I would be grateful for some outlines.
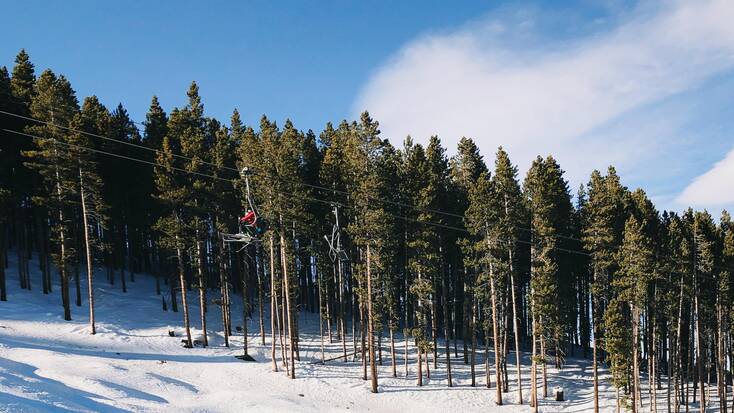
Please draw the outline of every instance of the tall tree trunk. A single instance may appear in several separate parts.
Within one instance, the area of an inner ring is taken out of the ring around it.
[[[450,340],[449,309],[448,290],[447,285],[446,274],[443,256],[443,252],[441,249],[441,277],[442,281],[441,282],[443,302],[444,337],[447,377],[447,383],[448,387],[452,387],[451,355],[450,352]]]
[[[125,293],[127,292],[126,280],[125,271],[125,239],[124,230],[120,228],[118,238],[119,242],[118,247],[118,251],[117,256],[119,257],[120,273],[122,292]]]
[[[630,303],[630,310],[632,317],[632,357],[633,391],[632,398],[633,396],[632,412],[636,413],[641,411],[642,403],[641,405],[640,377],[639,356],[638,352],[639,340],[639,310],[636,305]]]
[[[203,347],[208,347],[207,325],[206,314],[207,310],[205,282],[204,275],[204,262],[202,242],[199,238],[198,230],[197,229],[196,238],[197,270],[199,293],[200,314],[202,330],[203,342],[202,341]],[[245,337],[245,343],[247,341]]]
[[[674,358],[674,352],[671,340],[670,327],[669,321],[666,325],[666,341],[668,349],[668,352],[663,351],[663,355],[667,354],[666,365],[667,374],[666,387],[667,412],[671,413],[671,387],[672,377],[673,371],[672,366]]]
[[[31,289],[28,284],[24,261],[27,254],[25,250],[26,244],[23,239],[25,226],[25,221],[23,218],[24,213],[22,208],[16,208],[17,214],[15,231],[16,243],[16,247],[19,284],[21,289]],[[59,192],[59,203],[61,203],[61,196]]]
[[[256,254],[259,253],[260,258],[259,262],[256,255],[255,263],[257,267],[256,275],[257,275],[258,312],[260,333],[261,339],[261,343],[264,347],[266,343],[266,338],[264,316],[264,303],[263,280],[265,276],[264,269],[264,258],[262,255],[262,249],[259,243],[256,247]]]
[[[218,264],[219,268],[220,280],[221,310],[222,315],[224,339],[225,341],[225,347],[229,347],[229,338],[230,330],[228,316],[228,279],[225,267],[225,246],[223,241],[221,247],[220,245]]]
[[[509,390],[509,380],[507,366],[507,361],[509,353],[509,333],[510,329],[509,325],[510,321],[510,313],[508,310],[510,306],[509,302],[510,296],[510,292],[509,290],[510,286],[508,283],[507,287],[507,291],[505,296],[504,303],[501,307],[501,315],[503,320],[500,326],[500,341],[502,345],[500,353],[500,366],[502,378],[502,392],[506,394]]]
[[[366,260],[367,282],[367,300],[368,322],[368,338],[370,358],[371,380],[371,389],[372,393],[378,393],[378,382],[373,338],[374,334],[373,328],[372,295],[372,284],[370,246],[368,242],[366,250]]]
[[[359,306],[359,319],[360,341],[360,345],[362,372],[362,377],[365,382],[368,378],[367,369],[367,364],[368,350],[366,344],[366,336],[367,332],[365,330],[365,314],[364,303],[360,299]],[[360,290],[364,287],[360,281]]]
[[[280,313],[279,330],[281,333],[279,337],[281,346],[281,355],[283,362],[283,368],[285,369],[287,376],[290,376],[290,361],[292,361],[289,356],[290,341],[288,339],[288,335],[290,330],[289,327],[287,311],[286,292],[284,272],[281,272],[281,281],[280,286],[281,290]]]
[[[417,384],[419,387],[423,385],[422,362],[422,357],[421,346],[419,345],[415,347],[417,347]]]
[[[166,267],[169,273],[168,277],[169,279],[168,285],[169,283],[170,297],[171,307],[173,312],[178,312],[178,307],[176,295],[176,283],[175,279],[176,275],[174,271],[167,262]]]
[[[426,378],[430,380],[430,368],[428,354],[426,351],[425,363],[426,367]]]
[[[45,247],[45,224],[42,218],[43,212],[36,210],[35,216],[36,218],[36,228],[38,247],[38,259],[42,277],[42,288],[43,294],[48,294],[49,292],[48,286],[50,274],[48,274],[47,269],[46,260],[48,259]],[[5,235],[0,234],[0,238]]]
[[[278,316],[278,308],[277,292],[275,270],[275,260],[274,237],[271,233],[270,238],[270,252],[269,256],[270,260],[270,272],[271,280],[270,284],[271,288],[271,340],[271,351],[272,371],[277,372],[278,370],[276,356],[276,327],[279,333],[280,329],[279,326],[276,326],[276,320]]]
[[[64,310],[64,318],[67,322],[71,320],[69,289],[69,278],[68,269],[66,263],[67,259],[66,242],[65,238],[66,232],[63,228],[60,231],[60,262],[59,269],[61,281],[61,289],[62,303]],[[63,223],[64,216],[63,211],[59,207],[59,220]],[[62,227],[65,224],[61,224]]]
[[[7,290],[5,268],[6,270],[6,253],[7,253],[5,240],[6,236],[6,227],[4,221],[0,220],[0,301],[7,301]]]
[[[248,340],[249,336],[248,329],[249,307],[248,284],[247,282],[251,272],[250,262],[247,250],[245,252],[242,256],[242,260],[244,268],[241,279],[242,283],[243,314],[243,352],[245,356],[249,355],[249,344]]]
[[[394,334],[394,329],[392,325],[391,325],[389,329],[390,337],[390,343],[391,361],[392,373],[392,377],[397,377],[397,365],[395,345]]]
[[[548,398],[547,389],[547,371],[545,337],[543,333],[544,329],[543,324],[543,317],[539,315],[539,326],[540,332],[539,336],[540,342],[540,355],[542,376],[543,394],[543,398]]]
[[[600,283],[599,271],[594,264],[593,275],[593,285],[591,289],[591,317],[593,324],[593,367],[594,401],[594,413],[599,413],[599,376],[598,372],[599,358],[599,348],[602,343],[601,342],[600,329],[599,328],[602,323],[600,297],[598,297],[598,288],[593,288]],[[619,399],[617,401],[617,408],[619,408]],[[617,392],[617,399],[618,399],[618,390]]]
[[[343,267],[342,262],[340,257],[337,257],[338,275],[338,288],[337,288],[339,304],[339,319],[341,340],[342,342],[343,358],[344,362],[347,362],[346,337],[346,327],[345,322],[346,314],[344,303],[343,278]]]
[[[322,274],[318,274],[318,294],[319,316],[319,332],[321,355],[321,364],[325,363],[324,337],[323,325],[325,320],[324,319],[324,307],[323,300],[324,302],[323,291],[323,281],[321,275]],[[330,331],[330,327],[327,320],[327,327]]]
[[[694,283],[694,289],[695,323],[696,337],[696,362],[698,369],[698,378],[700,389],[700,408],[702,412],[706,410],[706,399],[703,367],[704,361],[702,351],[702,343],[700,327],[699,312],[699,303],[697,286]]]
[[[83,174],[81,168],[79,169],[80,187],[80,194],[82,209],[84,238],[86,257],[87,280],[88,294],[89,319],[91,334],[96,334],[94,303],[94,292],[93,281],[94,277],[93,270],[93,265],[92,252],[90,243],[87,207],[85,193],[85,188],[83,180]]]
[[[497,301],[495,284],[493,263],[490,261],[490,275],[489,273],[490,282],[492,313],[493,340],[495,364],[496,403],[498,405],[503,405],[502,394],[502,385],[500,370],[500,353],[498,348],[499,342],[497,311],[498,311],[496,301]],[[488,247],[492,247],[489,244]]]
[[[475,301],[473,295],[470,295],[469,299],[471,300],[470,321],[469,329],[471,342],[470,359],[471,385],[473,387],[475,387],[476,383],[475,360],[476,362],[476,344],[477,340],[476,335],[476,322],[477,314]]]
[[[678,397],[676,397],[676,413],[680,412],[680,404],[683,399],[683,384],[682,380],[683,370],[683,355],[681,350],[682,332],[682,322],[684,298],[684,282],[682,276],[680,280],[679,304],[676,333],[676,353],[677,357],[676,392],[678,393]],[[678,385],[678,384],[680,384],[680,389]]]
[[[357,335],[356,331],[357,321],[356,323],[357,312],[359,311],[358,304],[355,297],[353,284],[349,293],[351,318],[353,355],[352,360],[353,362],[357,360],[358,355],[357,342]],[[350,263],[350,274],[354,274],[352,265]]]
[[[48,275],[46,271],[46,266],[45,262],[47,258],[46,256],[45,245],[44,222],[42,218],[42,212],[36,209],[34,216],[35,216],[36,230],[36,238],[38,246],[38,262],[41,273],[42,290],[44,294],[48,294],[48,285],[47,281]]]
[[[462,330],[461,331],[463,347],[463,360],[465,365],[469,363],[467,344],[470,340],[468,328],[471,323],[472,315],[467,316],[470,312],[469,306],[473,305],[469,302],[471,299],[471,295],[467,293],[470,287],[467,282],[467,269],[464,267],[462,298],[462,312],[463,318],[461,321]]]
[[[530,403],[533,410],[536,413],[538,412],[537,385],[537,334],[536,336],[537,329],[537,324],[535,319],[535,315],[533,312],[532,317],[532,346],[531,369],[531,393],[530,397],[531,399]]]
[[[281,231],[280,238],[280,244],[283,276],[285,292],[284,293],[286,303],[287,323],[289,336],[288,337],[290,345],[290,359],[291,361],[289,378],[295,379],[295,362],[294,345],[295,341],[294,336],[292,321],[293,316],[292,315],[289,280],[287,265],[285,245],[285,240],[282,229]]]
[[[52,284],[51,265],[52,260],[50,250],[51,252],[51,248],[49,234],[50,232],[48,224],[44,222],[43,228],[44,262],[46,278],[47,288],[48,293],[51,293],[53,288]]]
[[[597,326],[595,321],[594,328],[594,332],[593,355],[593,377],[594,399],[594,413],[599,413],[599,390],[598,367],[598,352],[597,348],[599,344],[598,339]],[[592,311],[594,311],[593,308],[593,303],[592,306]]]
[[[78,260],[75,264],[75,271],[74,275],[75,281],[75,292],[76,294],[75,299],[75,303],[77,307],[81,307],[82,303],[81,294],[80,268],[80,263]],[[78,246],[78,249],[81,249],[80,246]],[[30,282],[29,285],[30,288]]]
[[[183,256],[180,244],[180,240],[178,234],[174,237],[177,245],[176,249],[177,253],[177,261],[179,273],[179,278],[181,291],[181,295],[184,319],[184,325],[186,333],[186,347],[191,348],[193,347],[190,328],[189,310],[187,300],[186,282],[183,261]]]
[[[717,302],[716,306],[717,316],[716,344],[717,356],[716,370],[717,376],[717,383],[720,409],[722,413],[727,413],[727,390],[725,368],[726,370],[725,355],[725,348],[724,330],[725,318],[724,311],[722,307],[720,295],[717,295]]]
[[[69,289],[69,278],[67,264],[66,232],[65,227],[63,205],[63,195],[59,167],[57,164],[55,168],[56,182],[56,190],[59,204],[58,207],[60,246],[60,256],[59,269],[61,281],[61,294],[64,311],[64,318],[67,322],[71,320]],[[54,150],[57,151],[56,147]]]
[[[517,383],[518,393],[518,404],[523,405],[521,362],[518,317],[517,310],[515,284],[514,281],[514,275],[512,247],[508,248],[509,262],[509,273],[511,293],[513,325],[515,346]]]
[[[485,352],[484,357],[485,355],[485,372],[486,388],[489,389],[491,388],[491,374],[489,354],[490,354],[489,345],[490,335],[489,330],[490,328],[488,323],[484,323],[484,334]],[[489,318],[489,315],[486,316]]]
[[[652,331],[650,343],[650,353],[648,357],[650,361],[650,370],[648,373],[648,380],[651,393],[651,401],[650,408],[652,413],[657,413],[657,398],[656,375],[657,366],[656,355],[656,346],[657,334],[655,302],[657,298],[655,289],[653,293],[653,297],[651,321],[648,321],[652,324],[651,329]]]
[[[409,334],[407,324],[407,319],[406,322],[406,326],[404,330],[404,376],[407,378],[409,375]]]
[[[435,293],[432,293],[431,296],[430,306],[431,324],[431,336],[433,344],[432,348],[434,369],[437,369],[437,334],[437,298]],[[430,282],[435,285],[434,279]],[[428,376],[430,379],[430,374]]]

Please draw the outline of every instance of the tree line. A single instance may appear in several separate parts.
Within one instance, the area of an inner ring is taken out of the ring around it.
[[[560,370],[568,356],[592,358],[597,410],[599,366],[608,366],[619,406],[636,411],[657,407],[656,389],[665,389],[668,410],[678,412],[697,401],[703,408],[713,392],[725,413],[734,354],[731,329],[734,257],[734,224],[725,210],[716,219],[708,211],[659,212],[643,190],[626,188],[613,167],[594,173],[573,195],[559,163],[551,156],[535,158],[523,179],[501,146],[488,165],[473,139],[462,138],[451,158],[435,135],[424,146],[407,137],[399,148],[381,136],[378,123],[365,111],[358,120],[326,125],[320,133],[299,130],[288,120],[281,126],[264,115],[257,125],[244,125],[236,109],[226,124],[206,115],[196,82],[189,86],[186,106],[166,112],[154,96],[144,122],[136,124],[121,104],[110,111],[93,95],[80,102],[68,79],[47,69],[38,75],[26,51],[20,51],[11,70],[0,68],[0,301],[7,301],[5,273],[11,254],[16,254],[20,288],[51,294],[57,276],[66,321],[86,301],[94,334],[94,281],[118,285],[124,292],[136,276],[153,276],[163,311],[182,312],[186,347],[194,346],[190,325],[201,327],[203,346],[208,346],[207,307],[219,306],[226,346],[233,331],[232,299],[241,297],[244,313],[233,318],[256,321],[262,346],[270,335],[272,367],[295,379],[299,360],[299,312],[319,313],[322,340],[340,343],[340,360],[361,362],[362,376],[378,392],[377,364],[382,364],[382,351],[390,352],[391,376],[414,375],[419,386],[439,367],[446,370],[448,386],[452,386],[451,363],[470,364],[471,385],[493,387],[497,405],[515,392],[515,401],[537,407],[548,394],[549,364]],[[222,242],[221,233],[238,233],[238,218],[248,209],[255,209],[264,231],[256,241],[233,247]],[[531,352],[531,385],[523,388],[520,352]],[[28,268],[34,256],[41,266],[40,288]],[[198,299],[200,314],[189,314],[190,299]],[[396,347],[396,336],[407,337],[404,350]],[[244,167],[251,171],[247,183],[240,176]],[[94,279],[95,269],[104,271],[104,280]],[[482,348],[485,378],[479,377]],[[87,283],[88,297],[82,297],[82,283]]]

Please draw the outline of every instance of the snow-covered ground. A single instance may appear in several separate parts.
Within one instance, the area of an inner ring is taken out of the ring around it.
[[[118,284],[110,287],[102,274],[98,275],[96,289],[97,335],[89,335],[86,299],[81,307],[72,307],[73,322],[63,321],[58,285],[50,296],[38,290],[41,275],[35,270],[34,291],[20,290],[12,260],[8,275],[9,301],[0,303],[0,411],[20,412],[71,411],[109,412],[126,411],[185,411],[238,412],[244,411],[383,412],[529,412],[529,356],[524,354],[525,405],[517,405],[514,375],[510,376],[510,392],[504,394],[505,406],[495,406],[495,390],[485,388],[483,349],[477,360],[477,387],[470,387],[469,367],[463,364],[461,357],[452,359],[454,387],[448,389],[443,358],[423,387],[416,387],[414,360],[410,366],[410,376],[405,379],[402,341],[398,341],[398,378],[392,378],[388,347],[383,352],[383,366],[379,367],[379,394],[370,393],[369,381],[362,381],[360,362],[331,361],[321,366],[317,316],[301,315],[301,361],[297,363],[295,380],[271,371],[269,338],[262,346],[256,317],[248,323],[250,353],[257,361],[253,363],[243,362],[233,357],[242,352],[242,335],[234,337],[230,348],[224,348],[219,308],[211,305],[208,314],[210,347],[189,349],[181,347],[182,313],[163,312],[151,277],[138,275],[135,282],[128,282],[129,293],[122,293]],[[570,358],[561,372],[549,366],[549,394],[556,385],[564,388],[566,401],[557,403],[552,397],[541,400],[540,411],[577,413],[592,411],[593,386],[590,362]],[[602,379],[601,394],[602,412],[614,412],[614,390]],[[191,291],[191,309],[193,324],[198,325],[198,302],[196,291]],[[232,310],[235,324],[241,324],[241,298]],[[340,354],[341,344],[327,344],[327,357]],[[664,395],[660,393],[659,411],[664,411]],[[168,330],[175,330],[178,337],[169,337]]]

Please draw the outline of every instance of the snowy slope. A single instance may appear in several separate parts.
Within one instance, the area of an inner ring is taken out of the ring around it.
[[[447,389],[443,359],[424,388],[415,387],[415,366],[411,364],[411,376],[404,378],[402,341],[398,347],[398,378],[391,378],[389,351],[383,351],[383,366],[379,368],[380,394],[370,394],[368,382],[362,380],[360,363],[333,361],[323,365],[311,363],[320,359],[318,318],[302,315],[301,362],[297,364],[297,379],[291,380],[282,372],[271,372],[269,338],[263,347],[257,332],[257,320],[250,320],[250,353],[258,362],[247,364],[233,357],[241,352],[242,336],[234,337],[231,348],[224,348],[221,333],[221,316],[217,307],[211,306],[209,311],[210,347],[186,349],[181,346],[180,337],[168,337],[169,328],[181,334],[182,313],[163,312],[151,278],[139,274],[135,283],[128,283],[129,293],[122,293],[117,285],[110,287],[99,274],[96,289],[98,332],[94,337],[88,333],[86,300],[81,307],[72,307],[73,322],[63,321],[58,285],[51,295],[19,289],[12,261],[8,277],[9,301],[0,303],[0,411],[19,412],[72,411],[162,411],[191,412],[287,411],[326,412],[333,411],[428,412],[465,411],[530,412],[530,407],[517,405],[514,378],[511,374],[510,392],[504,395],[505,407],[494,406],[494,390],[485,389],[483,350],[478,358],[477,387],[470,387],[469,370],[460,357],[452,360],[455,387]],[[549,398],[542,401],[540,410],[546,412],[586,412],[592,409],[592,378],[589,362],[570,359],[561,373],[549,368],[549,392],[555,385],[565,388],[566,402],[556,402]],[[605,381],[602,386],[602,411],[614,412],[614,394]],[[529,356],[524,354],[525,401],[529,400]],[[340,343],[327,344],[327,357],[339,355]],[[241,324],[241,309],[240,304],[232,308],[235,324]],[[197,299],[192,299],[191,313],[195,326],[198,313]],[[33,281],[40,284],[38,275]]]

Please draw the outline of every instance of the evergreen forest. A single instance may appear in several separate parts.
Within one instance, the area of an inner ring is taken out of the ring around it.
[[[614,167],[591,172],[585,185],[571,189],[560,164],[548,153],[535,158],[522,175],[502,146],[493,153],[480,153],[477,137],[462,137],[457,148],[446,149],[438,136],[429,136],[424,146],[409,137],[382,137],[378,121],[365,112],[357,119],[327,123],[321,131],[301,130],[289,120],[280,122],[263,115],[257,125],[246,125],[235,108],[228,120],[208,117],[196,82],[191,82],[184,107],[164,108],[154,95],[145,119],[133,120],[123,105],[105,107],[96,96],[78,97],[67,77],[47,69],[39,73],[23,49],[10,67],[0,67],[0,301],[8,301],[6,272],[13,256],[22,289],[61,296],[63,319],[89,314],[89,335],[96,332],[94,285],[103,283],[124,292],[140,277],[154,278],[161,311],[180,313],[184,347],[208,346],[207,320],[222,320],[226,347],[232,335],[249,335],[270,346],[272,370],[296,379],[301,371],[299,329],[305,312],[320,320],[321,342],[340,343],[338,358],[320,358],[322,363],[356,363],[373,392],[380,390],[376,364],[389,360],[392,375],[410,377],[418,387],[437,370],[444,370],[452,387],[451,365],[471,365],[471,386],[487,386],[487,397],[498,405],[511,401],[537,409],[551,394],[548,379],[571,357],[592,360],[595,387],[604,379],[615,385],[618,408],[638,412],[654,408],[679,413],[696,401],[704,408],[714,394],[723,413],[734,409],[730,386],[734,361],[734,222],[727,211],[659,211],[643,189],[627,189]],[[521,370],[520,352],[532,353],[530,387]],[[417,358],[404,358],[396,338],[406,336]],[[251,210],[258,223],[245,229],[239,219]],[[664,399],[642,397],[657,388],[665,393]],[[243,314],[230,311],[234,301],[245,303]],[[28,269],[32,258],[40,262],[40,275]],[[484,348],[489,354],[486,366],[476,361]],[[248,331],[244,318],[253,321],[257,331]],[[194,327],[204,332],[200,340],[191,335]],[[198,315],[188,310],[197,301]],[[249,358],[246,339],[242,358]]]

